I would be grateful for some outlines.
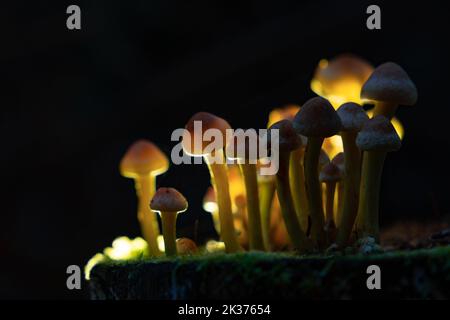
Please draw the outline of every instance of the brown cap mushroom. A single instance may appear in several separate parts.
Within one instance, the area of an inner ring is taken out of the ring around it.
[[[392,62],[387,62],[376,68],[361,90],[361,97],[368,100],[375,101],[374,116],[383,115],[389,119],[393,118],[398,105],[403,105],[410,106],[415,104],[418,96],[416,87],[407,74],[400,66]]]
[[[161,174],[167,171],[169,166],[168,158],[165,155],[156,145],[149,141],[141,139],[131,145],[123,157],[120,164],[120,171],[123,176],[134,179],[139,201],[138,212],[138,218],[141,228],[143,236],[148,244],[150,256],[156,256],[160,254],[158,247],[157,240],[159,233],[159,229],[155,214],[150,209],[148,204],[153,196],[156,188],[156,176]]]
[[[328,99],[335,108],[346,102],[353,102],[362,103],[359,96],[359,93],[363,84],[369,77],[374,68],[366,61],[356,56],[349,54],[342,54],[329,61],[324,59],[320,61],[313,78],[311,82],[311,89],[318,95]]]
[[[372,237],[379,241],[379,195],[383,165],[387,152],[398,150],[401,145],[400,139],[388,118],[378,115],[366,122],[364,126],[357,136],[356,143],[360,149],[364,151],[362,166],[361,183],[361,191],[357,217],[355,230],[360,238],[368,237]]]
[[[368,121],[369,117],[368,116],[362,107],[358,104],[350,102],[351,103],[346,103],[340,106],[336,111],[341,121],[342,126],[340,131],[352,131],[356,132],[360,131],[364,124]]]
[[[177,254],[176,237],[176,222],[177,214],[186,210],[188,206],[188,203],[186,199],[180,192],[173,188],[159,188],[156,192],[150,203],[150,208],[155,211],[161,213],[161,215],[166,256],[173,256]]]
[[[320,182],[326,183],[329,182],[337,182],[341,180],[342,178],[342,172],[337,165],[336,165],[332,162],[330,162],[322,168],[319,177]]]
[[[176,246],[178,254],[183,255],[192,255],[197,253],[198,252],[198,248],[195,242],[192,240],[188,238],[180,238],[176,240]]]

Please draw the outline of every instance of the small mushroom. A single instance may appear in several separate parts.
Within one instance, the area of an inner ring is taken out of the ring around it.
[[[324,249],[326,244],[324,234],[324,215],[322,203],[321,188],[319,180],[319,159],[322,145],[324,138],[332,136],[338,133],[341,128],[341,122],[336,112],[330,103],[326,99],[319,97],[311,99],[304,104],[294,119],[293,124],[297,133],[308,137],[308,142],[305,153],[305,168],[304,168],[307,192],[309,203],[309,211],[312,225],[311,230],[312,239],[318,243],[320,249]]]
[[[176,221],[178,213],[186,211],[188,206],[188,202],[180,192],[173,188],[158,188],[150,203],[150,207],[153,211],[161,213],[162,225],[165,249],[166,256],[174,256],[177,254],[176,235]]]
[[[259,144],[258,142],[253,151],[249,140],[244,131],[237,131],[233,137],[233,139],[228,145],[226,149],[227,159],[236,160],[240,169],[244,180],[246,200],[248,226],[249,244],[250,250],[264,250],[264,244],[262,235],[261,218],[258,184],[257,181],[257,166],[259,151]],[[258,135],[255,136],[259,139]]]
[[[361,89],[361,98],[375,101],[375,107],[373,112],[373,116],[382,115],[388,118],[389,120],[393,118],[397,109],[398,105],[413,106],[417,100],[417,91],[416,87],[402,67],[392,62],[387,62],[377,67]]]
[[[207,164],[209,169],[213,187],[216,192],[219,214],[221,234],[221,238],[225,243],[227,252],[234,252],[242,250],[238,243],[233,224],[232,206],[230,197],[230,193],[227,174],[227,167],[223,151],[228,142],[226,139],[227,135],[226,130],[231,129],[230,125],[223,119],[209,113],[204,112],[200,112],[191,117],[186,125],[182,143],[184,151],[188,154],[195,156],[202,156]],[[203,133],[210,129],[219,130],[221,134],[224,138],[221,144],[221,148],[217,150],[208,150],[208,142],[203,141]],[[202,126],[200,130],[195,130],[195,122],[200,122]],[[215,158],[220,158],[221,161],[214,161]],[[200,140],[200,145],[197,144]]]
[[[188,238],[180,238],[176,240],[176,245],[177,253],[180,255],[193,255],[197,253],[198,252],[198,248],[195,242],[192,240]]]
[[[336,225],[334,221],[334,204],[336,185],[342,178],[342,173],[340,169],[332,162],[323,167],[320,173],[319,178],[320,182],[325,184],[326,190],[325,215],[326,220],[325,223],[325,230],[327,235],[328,241],[326,242],[330,243],[334,235],[333,234],[336,228]]]
[[[358,133],[369,119],[365,111],[359,104],[349,102],[342,105],[337,111],[337,113],[341,120],[342,126],[340,134],[344,145],[344,195],[341,219],[339,222],[339,229],[337,239],[337,246],[343,248],[347,243],[351,233],[357,213],[359,196],[361,160],[361,153],[356,144],[356,137]]]
[[[137,141],[130,146],[121,161],[120,166],[120,172],[125,177],[135,179],[135,186],[139,200],[138,211],[138,218],[144,239],[147,241],[149,248],[149,254],[152,256],[160,255],[157,242],[157,238],[159,234],[159,229],[156,215],[150,209],[148,205],[156,190],[156,176],[168,171],[169,163],[167,158],[158,147],[151,142],[143,139]]]
[[[203,199],[203,208],[205,211],[210,213],[213,220],[214,227],[217,233],[220,233],[220,223],[218,213],[218,209],[217,202],[214,189],[213,187],[209,187]]]
[[[356,140],[356,144],[363,152],[363,156],[361,177],[360,196],[357,216],[355,229],[359,238],[372,237],[379,241],[379,195],[382,172],[384,162],[387,152],[395,151],[399,149],[401,145],[401,141],[395,130],[389,120],[385,116],[379,115],[367,121],[363,128],[358,134]]]
[[[366,61],[354,55],[348,54],[342,54],[328,61],[324,59],[320,61],[313,78],[311,82],[311,89],[317,94],[329,100],[332,105],[337,109],[342,104],[348,102],[353,102],[362,104],[359,94],[362,86],[369,77],[374,68]]]
[[[291,152],[301,147],[302,141],[300,137],[295,131],[290,120],[282,120],[270,126],[269,130],[278,130],[279,141],[278,142],[278,150],[274,149],[276,148],[274,141],[269,141],[270,143],[271,152],[279,152],[279,167],[276,180],[276,187],[282,214],[291,241],[295,248],[303,253],[312,250],[312,244],[300,226],[295,209],[292,197],[289,179],[289,166]]]

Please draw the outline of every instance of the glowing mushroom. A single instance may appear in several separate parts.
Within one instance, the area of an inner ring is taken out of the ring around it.
[[[337,187],[337,202],[335,206],[336,209],[335,214],[335,223],[338,228],[342,214],[343,207],[344,181],[342,180],[338,182]],[[343,174],[344,176],[345,169],[344,158],[344,154],[345,153],[341,152],[334,156],[334,158],[330,161],[335,165],[336,165]]]
[[[374,107],[373,116],[382,115],[391,120],[395,114],[398,105],[413,106],[417,100],[417,90],[415,85],[411,80],[406,72],[398,65],[392,62],[388,62],[379,66],[375,69],[370,77],[365,83],[361,91],[361,98],[376,102]]]
[[[228,145],[226,149],[226,154],[227,158],[237,161],[244,180],[245,190],[248,225],[249,244],[250,250],[264,250],[264,244],[262,235],[261,218],[258,184],[257,181],[257,164],[259,157],[259,137],[255,131],[254,137],[258,140],[257,141],[252,141],[248,136],[244,130],[235,131],[233,139]],[[250,143],[254,142],[254,146]]]
[[[328,240],[327,242],[329,243],[331,239],[336,228],[336,225],[334,221],[334,201],[335,195],[336,185],[342,178],[342,174],[341,169],[331,162],[323,167],[320,173],[319,178],[320,182],[324,183],[326,188],[325,216],[326,218],[325,224],[325,228]]]
[[[159,212],[161,216],[165,250],[166,256],[173,256],[177,254],[176,235],[176,221],[178,213],[186,211],[188,206],[188,202],[180,192],[173,188],[159,188],[153,197],[150,203],[150,208],[156,212]]]
[[[341,122],[336,112],[330,103],[326,99],[319,97],[311,99],[305,103],[297,114],[293,122],[295,129],[297,133],[308,137],[308,142],[305,153],[305,171],[306,186],[309,204],[309,211],[312,225],[311,228],[311,233],[313,240],[317,242],[320,248],[323,249],[325,245],[324,229],[324,215],[322,203],[322,199],[321,186],[319,180],[319,160],[322,144],[325,137],[329,137],[338,133],[341,128]]]
[[[201,112],[196,114],[190,119],[186,125],[182,143],[185,152],[193,156],[202,156],[207,164],[210,172],[213,187],[215,188],[219,212],[220,226],[222,239],[225,243],[227,252],[235,252],[241,249],[238,243],[234,228],[233,221],[230,193],[227,175],[227,167],[223,151],[228,142],[226,139],[227,135],[226,130],[231,128],[229,124],[223,119],[209,113]],[[219,145],[211,150],[208,142],[203,140],[203,136],[205,132],[212,133],[216,133],[223,138],[218,141],[214,141]]]
[[[313,78],[311,82],[311,88],[316,94],[329,100],[336,110],[342,104],[348,102],[363,103],[360,97],[361,88],[373,71],[373,67],[366,61],[356,56],[348,54],[342,54],[329,61],[324,59],[320,61]]]
[[[279,139],[277,148],[274,141],[270,141],[271,152],[279,152],[279,167],[276,180],[276,187],[281,210],[290,239],[295,248],[302,252],[306,252],[312,249],[312,244],[300,226],[295,209],[292,197],[289,179],[289,166],[291,152],[301,147],[302,141],[298,134],[295,131],[290,120],[282,120],[272,125],[268,130],[278,130]]]
[[[382,115],[378,115],[366,122],[364,126],[357,136],[356,143],[359,148],[364,151],[363,156],[359,205],[356,223],[356,231],[359,238],[372,237],[377,241],[379,238],[379,195],[382,172],[384,162],[387,152],[395,151],[399,149],[401,145],[401,141],[392,125],[388,119]]]
[[[356,144],[356,137],[358,133],[369,119],[366,113],[361,106],[355,103],[345,103],[336,111],[341,120],[342,128],[340,133],[344,147],[344,194],[342,212],[339,223],[339,229],[337,239],[337,243],[338,247],[342,247],[346,245],[351,233],[357,213],[358,207],[360,179],[361,158],[361,154]]]
[[[198,252],[198,248],[195,242],[192,240],[188,238],[180,238],[176,240],[176,244],[177,252],[180,255],[192,255],[197,253]]]
[[[138,210],[138,218],[144,238],[148,244],[150,256],[156,256],[160,254],[158,247],[157,240],[159,233],[158,223],[155,214],[149,209],[148,205],[155,192],[156,186],[156,176],[168,171],[169,163],[167,158],[157,146],[150,142],[145,140],[139,140],[131,145],[122,159],[120,165],[120,172],[125,177],[134,179],[139,201]]]

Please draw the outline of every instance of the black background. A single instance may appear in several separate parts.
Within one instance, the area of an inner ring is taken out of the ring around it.
[[[233,127],[265,127],[269,110],[290,103],[301,104],[314,95],[308,86],[318,60],[349,52],[359,55],[376,65],[388,61],[397,62],[405,68],[418,87],[419,99],[417,106],[400,108],[398,115],[407,130],[401,151],[389,155],[385,168],[381,198],[382,224],[404,219],[432,219],[449,212],[449,181],[447,153],[449,146],[448,89],[449,57],[447,28],[449,12],[441,2],[320,1],[229,1],[143,0],[139,1],[58,1],[12,2],[0,9],[1,33],[1,71],[2,83],[0,130],[0,195],[0,298],[87,298],[87,291],[67,291],[65,284],[65,268],[71,264],[82,265],[119,235],[137,236],[140,232],[135,218],[136,204],[133,182],[120,176],[118,166],[121,156],[133,141],[140,138],[150,139],[169,155],[174,143],[169,140],[172,130],[182,127],[192,114],[199,111],[209,111],[227,119]],[[190,202],[190,209],[179,221],[179,234],[195,238],[193,223],[199,221],[199,238],[213,236],[210,218],[201,210],[201,199],[209,183],[206,166],[174,166],[158,180],[158,186],[172,186],[184,193]],[[66,27],[66,7],[71,4],[80,5],[82,12],[82,31],[69,31]],[[366,28],[367,5],[380,4],[382,12],[382,30],[370,31]]]

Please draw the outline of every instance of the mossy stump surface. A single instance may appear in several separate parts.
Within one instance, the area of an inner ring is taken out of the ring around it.
[[[317,256],[301,257],[285,253],[260,253],[220,254],[169,259],[145,260],[130,262],[101,263],[95,266],[91,273],[90,287],[92,299],[253,299],[375,299],[379,298],[402,299],[448,299],[450,295],[450,246],[409,251],[399,251],[366,256],[362,255],[333,256],[329,257]],[[369,276],[366,271],[369,265],[378,265],[381,270],[381,290],[368,290],[366,283]]]

